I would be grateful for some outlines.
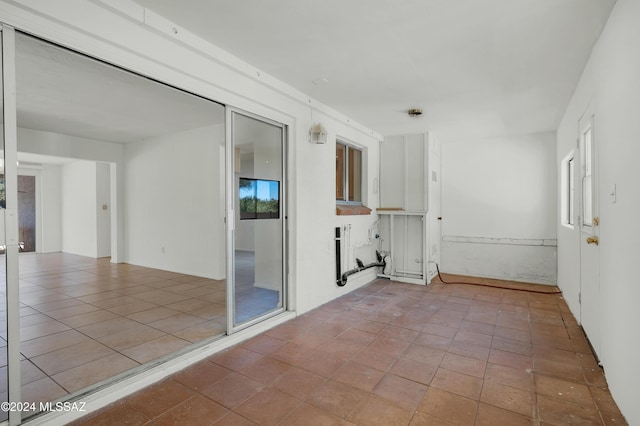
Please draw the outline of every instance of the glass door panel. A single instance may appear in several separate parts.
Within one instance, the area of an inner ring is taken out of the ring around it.
[[[283,138],[284,134],[282,126],[233,112],[232,117],[233,169],[233,208],[235,219],[235,230],[233,234],[233,254],[232,258],[233,314],[232,325],[236,327],[247,324],[283,309],[284,271],[284,224],[285,208],[284,197]]]
[[[8,374],[7,361],[8,357],[7,330],[6,265],[6,242],[4,236],[4,230],[5,226],[4,217],[4,211],[6,207],[6,201],[4,171],[4,126],[3,124],[0,134],[0,141],[2,149],[0,153],[0,163],[2,167],[0,170],[0,216],[2,219],[0,222],[0,246],[1,250],[0,261],[0,321],[1,325],[0,332],[0,402],[4,403],[8,401]],[[0,77],[0,117],[4,123],[4,90],[3,79]],[[2,38],[3,34],[0,30],[0,71],[3,67],[3,52]],[[8,418],[8,412],[4,410],[0,410],[0,421],[6,421]]]
[[[2,294],[1,312],[3,325],[0,343],[2,359],[0,381],[2,402],[21,402],[20,374],[21,368],[21,358],[19,346],[19,315],[22,311],[18,299],[18,262],[19,236],[17,232],[18,208],[16,140],[17,142],[16,108],[15,30],[10,27],[2,27],[1,49],[0,53],[2,74],[0,91],[2,99],[2,153],[0,157],[0,252],[2,275],[0,290]],[[2,409],[1,420],[8,419],[10,424],[19,424],[21,420],[21,412],[17,410],[8,410],[8,417]]]
[[[19,32],[15,38],[17,132],[12,162],[7,149],[7,168],[13,166],[14,188],[21,182],[15,171],[27,178],[35,178],[36,208],[35,227],[36,253],[14,253],[20,264],[20,332],[22,357],[22,401],[44,403],[76,396],[117,378],[148,368],[144,366],[224,335],[227,330],[224,221],[226,114],[223,105]],[[29,247],[23,225],[31,215],[19,203],[34,186],[25,184],[13,204],[19,213],[15,226],[25,251]]]

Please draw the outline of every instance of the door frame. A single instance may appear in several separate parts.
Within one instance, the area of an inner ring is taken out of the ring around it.
[[[19,247],[18,228],[17,178],[18,174],[17,155],[16,55],[16,32],[14,28],[4,24],[0,24],[2,31],[2,87],[4,130],[4,167],[6,208],[2,211],[3,219],[0,225],[4,227],[6,272],[6,304],[7,326],[7,363],[8,401],[21,401],[20,348],[19,309],[19,281],[18,258]],[[10,425],[20,424],[22,419],[21,412],[17,410],[10,410],[8,420]]]
[[[288,155],[288,125],[242,109],[226,105],[225,135],[226,163],[226,214],[225,218],[227,250],[226,255],[227,315],[227,334],[230,335],[284,312],[288,309],[288,237],[287,175],[288,165],[287,161]],[[282,150],[281,155],[282,167],[281,202],[282,230],[281,234],[282,242],[282,290],[280,295],[281,307],[273,310],[241,324],[235,326],[235,233],[236,229],[235,192],[235,164],[234,127],[236,115],[241,115],[280,128],[282,132]]]
[[[578,149],[580,161],[579,176],[579,224],[580,282],[579,296],[580,314],[580,323],[595,356],[599,363],[600,344],[601,338],[599,308],[597,302],[600,296],[599,231],[600,220],[599,216],[597,139],[595,131],[595,115],[589,107],[578,121]],[[585,195],[591,196],[591,203],[590,220],[585,220]],[[590,169],[590,194],[585,194],[585,176],[587,165]],[[585,137],[588,131],[590,135],[590,146],[587,151]],[[585,328],[585,320],[592,325]],[[585,273],[585,267],[589,267],[589,272]],[[588,307],[595,306],[595,310]],[[588,280],[592,285],[587,285]],[[595,237],[596,243],[592,242]]]

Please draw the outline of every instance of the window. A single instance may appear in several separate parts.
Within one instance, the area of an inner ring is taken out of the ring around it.
[[[561,191],[560,195],[561,199],[561,224],[573,228],[575,220],[575,168],[575,155],[573,151],[563,159],[561,165]]]
[[[239,180],[239,198],[240,220],[253,219],[278,219],[280,216],[279,212],[280,210],[279,181],[269,180],[263,180],[241,177]]]
[[[573,150],[562,160],[561,164],[560,179],[561,191],[560,195],[561,211],[561,224],[573,228],[575,220],[575,154]]]
[[[336,201],[346,203],[362,203],[362,150],[347,144],[340,142],[336,142]]]
[[[574,210],[575,188],[574,160],[573,156],[567,163],[567,167],[568,181],[566,190],[568,195],[567,200],[567,214],[566,221],[568,225],[574,225]]]
[[[593,146],[593,135],[591,122],[582,133],[581,139],[583,160],[582,171],[582,209],[583,219],[582,223],[584,228],[590,229],[593,224],[593,198],[592,175],[592,166],[593,158],[592,154]]]

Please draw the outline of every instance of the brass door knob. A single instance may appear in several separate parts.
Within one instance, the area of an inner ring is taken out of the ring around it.
[[[596,235],[595,237],[590,237],[586,239],[586,241],[588,244],[592,244],[599,245],[599,239]]]

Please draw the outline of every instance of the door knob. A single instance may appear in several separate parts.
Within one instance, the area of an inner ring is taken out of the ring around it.
[[[588,244],[592,244],[599,245],[599,238],[596,236],[592,237],[590,237],[586,239],[586,241]]]

